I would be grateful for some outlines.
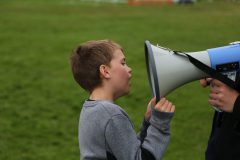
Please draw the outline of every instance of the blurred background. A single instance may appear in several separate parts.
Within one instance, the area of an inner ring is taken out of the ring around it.
[[[83,102],[88,97],[87,93],[78,86],[73,79],[69,63],[69,57],[73,49],[81,43],[89,40],[110,39],[120,43],[124,49],[128,65],[133,69],[132,88],[130,94],[119,99],[116,103],[123,107],[132,119],[136,132],[138,132],[146,107],[151,95],[145,64],[144,49],[144,41],[149,40],[152,44],[156,44],[176,50],[187,51],[199,51],[226,45],[234,41],[240,40],[240,2],[236,0],[210,0],[151,2],[136,0],[130,3],[126,0],[43,0],[39,1],[31,0],[0,0],[0,7],[0,143],[0,159],[5,160],[74,160],[79,159],[78,132],[78,123],[80,110]],[[200,160],[204,159],[205,150],[210,132],[213,114],[213,110],[208,103],[208,89],[201,88],[198,81],[182,86],[167,96],[176,106],[175,117],[171,123],[172,139],[163,160]]]

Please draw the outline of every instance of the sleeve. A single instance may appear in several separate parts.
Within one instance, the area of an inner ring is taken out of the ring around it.
[[[240,119],[240,96],[238,96],[234,104],[233,113],[234,118],[239,119]]]
[[[150,152],[154,155],[155,159],[161,159],[166,150],[168,145],[170,141],[170,122],[174,114],[173,113],[161,112],[157,112],[157,111],[153,109],[152,111],[152,115],[150,119],[150,125],[147,131],[147,135],[143,143],[143,148],[147,149]]]
[[[126,160],[146,160],[150,159],[152,160],[156,159],[159,160],[162,156],[169,142],[170,133],[169,132],[169,124],[164,124],[170,122],[170,120],[164,120],[167,118],[171,118],[168,114],[157,112],[154,111],[144,140],[143,139],[143,143],[138,139],[136,134],[129,119],[125,116],[120,114],[112,117],[109,121],[106,127],[105,134],[106,142],[112,153],[117,159]],[[156,116],[162,116],[160,118]],[[162,125],[161,127],[158,125]]]

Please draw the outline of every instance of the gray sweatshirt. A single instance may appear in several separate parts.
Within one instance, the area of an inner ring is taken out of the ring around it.
[[[80,115],[79,132],[79,139],[81,160],[105,160],[109,159],[126,160],[134,160],[153,159],[157,160],[161,159],[165,151],[170,140],[170,129],[169,124],[172,117],[174,113],[168,113],[158,112],[153,109],[152,111],[152,115],[148,124],[145,122],[141,129],[140,137],[135,132],[133,126],[127,114],[122,108],[115,104],[109,101],[85,101]]]

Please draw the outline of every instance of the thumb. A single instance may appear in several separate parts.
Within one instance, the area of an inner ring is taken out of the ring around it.
[[[154,96],[150,101],[150,103],[149,101],[150,106],[155,106],[156,104],[156,98]]]

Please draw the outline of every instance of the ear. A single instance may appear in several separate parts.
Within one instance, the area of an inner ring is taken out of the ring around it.
[[[102,77],[107,79],[111,78],[110,77],[109,67],[106,65],[100,65],[99,69],[100,73],[100,77]]]

